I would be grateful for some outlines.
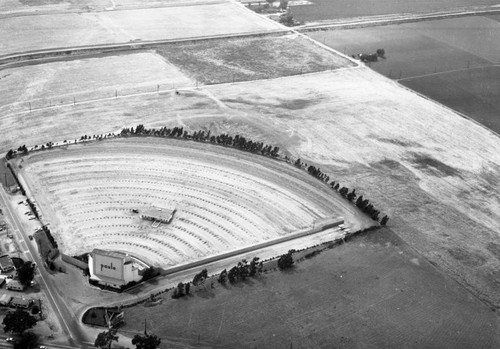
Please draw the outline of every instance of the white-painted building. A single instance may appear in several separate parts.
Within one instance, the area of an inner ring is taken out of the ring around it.
[[[98,249],[94,249],[89,255],[88,263],[90,274],[90,279],[97,282],[102,285],[118,288],[133,281],[139,282],[142,277],[139,273],[141,267],[135,262],[131,256],[126,253],[114,251],[110,251]]]

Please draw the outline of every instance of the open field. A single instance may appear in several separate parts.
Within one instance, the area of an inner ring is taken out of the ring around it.
[[[290,35],[217,40],[166,45],[157,49],[158,53],[180,68],[194,79],[204,84],[208,84],[263,79],[349,67],[356,65],[351,61],[328,50],[297,34],[288,34]]]
[[[233,34],[280,30],[280,26],[244,9],[236,3],[226,2],[208,4],[202,4],[195,6],[186,6],[146,9],[80,13],[70,13],[3,18],[0,22],[0,37],[10,39],[0,41],[0,56],[15,53],[52,48],[127,42],[142,40],[176,39],[215,35]]]
[[[423,94],[467,115],[495,131],[500,132],[498,113],[500,106],[498,79],[498,64],[500,60],[500,23],[486,16],[420,22],[401,25],[392,25],[379,27],[311,32],[307,34],[320,42],[349,55],[364,52],[374,52],[379,48],[384,48],[387,57],[369,65],[372,69],[392,79],[401,79],[401,83]]]
[[[387,228],[357,238],[300,263],[290,272],[275,271],[244,283],[226,288],[218,286],[215,290],[200,291],[187,299],[173,300],[168,293],[164,295],[162,304],[154,307],[137,306],[125,312],[125,330],[136,330],[148,318],[148,329],[156,334],[162,334],[166,342],[172,341],[195,347],[199,334],[203,347],[274,348],[419,348],[497,348],[500,344],[500,321],[496,314],[451,279],[444,275]]]
[[[500,62],[500,23],[484,16],[440,20],[365,28],[308,32],[307,35],[335,49],[348,55],[374,52],[379,48],[385,48],[386,58],[370,65],[372,69],[391,78],[405,78],[438,72],[443,72],[495,64]]]
[[[122,95],[134,93],[149,92],[155,92],[160,84],[160,90],[170,89],[194,85],[194,82],[154,52],[146,52],[136,53],[51,63],[7,69],[3,70],[0,74],[0,93],[2,97],[0,104],[0,113],[5,114],[17,111],[24,111],[29,110],[29,102],[32,109],[61,104],[70,104],[98,98],[115,97],[115,93]]]
[[[391,217],[389,223],[403,239],[456,280],[496,307],[500,307],[500,256],[498,252],[500,223],[500,140],[488,130],[431,101],[422,98],[366,68],[354,68],[271,80],[207,86],[191,91],[181,90],[179,94],[153,94],[98,101],[92,103],[39,110],[30,113],[5,115],[1,121],[5,136],[0,139],[0,148],[4,151],[22,144],[38,144],[56,140],[78,138],[82,135],[117,131],[123,127],[135,126],[139,121],[149,127],[182,125],[195,131],[203,127],[215,134],[227,132],[278,145],[284,151],[317,165],[333,179],[358,191]]]
[[[104,11],[137,8],[167,7],[168,6],[180,6],[188,4],[205,3],[219,3],[224,0],[152,0],[147,2],[140,0],[50,0],[2,0],[2,4],[0,8],[0,16],[7,17],[28,15],[29,14],[42,14],[51,13],[74,12]]]
[[[416,91],[467,115],[494,131],[500,134],[500,101],[499,97],[500,87],[500,66],[492,66],[488,67],[471,69],[466,70],[405,79],[399,82]]]
[[[399,13],[412,13],[427,12],[466,7],[473,7],[495,5],[499,4],[497,0],[474,0],[473,2],[469,0],[434,0],[416,1],[406,0],[402,1],[398,0],[367,1],[357,0],[352,1],[346,0],[335,1],[327,0],[314,0],[312,5],[291,6],[295,18],[302,21],[312,22],[316,21],[332,19],[380,15]]]
[[[44,221],[49,223],[63,252],[72,255],[88,252],[95,248],[125,251],[156,265],[166,267],[188,262],[248,246],[310,227],[318,219],[342,215],[353,229],[363,227],[354,216],[362,216],[356,209],[344,202],[323,183],[291,165],[271,159],[211,145],[175,140],[135,138],[72,146],[67,149],[29,155],[23,158],[21,174],[41,208]],[[151,205],[162,208],[177,208],[174,219],[170,225],[161,224],[157,229],[148,221],[143,221],[131,209],[145,210]]]

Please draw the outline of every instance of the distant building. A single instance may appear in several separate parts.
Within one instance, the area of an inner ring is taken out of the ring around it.
[[[10,256],[6,254],[0,256],[0,268],[1,272],[6,273],[11,271],[14,270],[14,264]]]
[[[155,207],[151,207],[140,212],[140,217],[145,220],[157,221],[158,222],[165,223],[167,224],[171,222],[176,211],[176,209],[162,209]]]
[[[97,282],[102,285],[115,288],[119,288],[133,281],[140,281],[142,277],[139,273],[143,266],[138,265],[131,256],[126,253],[120,252],[103,250],[99,249],[94,249],[89,255],[88,262],[90,274],[90,280]]]

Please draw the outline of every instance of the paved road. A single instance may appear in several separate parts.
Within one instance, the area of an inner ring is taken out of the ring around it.
[[[80,329],[79,321],[68,311],[67,307],[62,298],[58,296],[57,290],[44,266],[36,248],[30,243],[22,244],[23,241],[27,241],[28,234],[24,230],[17,216],[14,211],[3,187],[0,185],[0,198],[5,208],[5,214],[12,225],[19,241],[20,241],[27,258],[35,262],[38,266],[40,285],[42,289],[46,294],[52,308],[54,310],[63,331],[69,337],[69,344],[73,347],[88,347],[82,342],[87,342],[87,339]],[[23,248],[27,246],[27,250]]]

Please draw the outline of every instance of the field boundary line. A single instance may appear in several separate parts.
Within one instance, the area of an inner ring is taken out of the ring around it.
[[[44,60],[51,60],[55,61],[59,60],[78,59],[77,57],[85,57],[89,55],[108,54],[131,51],[152,49],[160,45],[214,40],[265,36],[269,35],[284,34],[294,32],[290,28],[285,27],[280,29],[274,29],[228,34],[220,34],[205,36],[196,36],[183,38],[179,38],[155,40],[144,40],[128,42],[100,44],[98,45],[87,45],[67,47],[60,47],[38,50],[19,52],[15,52],[0,56],[0,70],[33,64],[42,64]]]
[[[492,64],[476,66],[475,67],[456,69],[445,71],[432,73],[424,74],[408,77],[398,79],[394,79],[399,82],[414,79],[423,78],[431,76],[436,76],[438,75],[452,73],[465,71],[477,69],[482,69],[492,67],[500,67],[500,63],[496,63],[492,62]]]
[[[420,97],[425,99],[438,105],[443,108],[456,114],[470,121],[493,134],[495,136],[500,138],[500,134],[499,134],[486,126],[475,120],[469,116],[459,111],[447,106],[443,104],[438,101],[431,98],[396,81],[387,78],[388,79],[393,82],[398,84],[398,85],[406,90],[419,96]],[[381,74],[377,73],[385,78],[386,78],[386,77]]]
[[[494,14],[500,14],[500,9],[489,7],[484,9],[461,9],[447,12],[437,11],[428,13],[412,14],[394,14],[378,16],[373,16],[354,18],[349,18],[337,20],[332,20],[316,23],[307,24],[297,27],[296,30],[305,32],[321,30],[337,30],[389,25],[435,20],[475,16],[480,16]]]

